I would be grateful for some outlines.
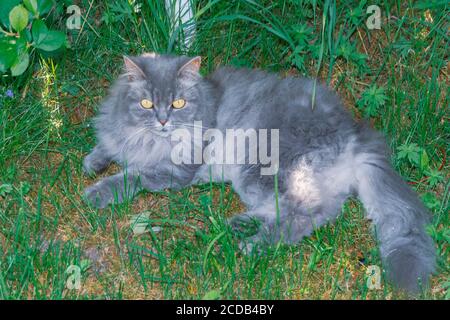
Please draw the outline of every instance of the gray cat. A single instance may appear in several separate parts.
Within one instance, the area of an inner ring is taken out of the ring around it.
[[[338,97],[327,88],[319,85],[314,88],[314,80],[290,77],[283,79],[262,71],[222,67],[206,78],[199,74],[200,58],[151,54],[125,58],[125,70],[101,105],[99,115],[94,119],[98,144],[84,160],[83,167],[87,174],[99,173],[112,162],[120,163],[125,171],[103,179],[85,190],[85,199],[96,207],[102,208],[115,201],[120,202],[130,199],[142,190],[158,191],[168,188],[179,189],[201,181],[229,181],[246,206],[248,210],[229,221],[236,230],[254,220],[260,221],[259,231],[245,242],[250,244],[283,242],[290,244],[297,243],[315,229],[337,218],[345,199],[356,194],[363,203],[369,219],[373,221],[380,244],[381,255],[389,278],[399,287],[415,293],[424,285],[435,268],[435,250],[431,238],[425,233],[425,226],[429,221],[429,214],[418,198],[391,166],[383,136],[363,124],[356,123],[343,107]],[[261,164],[219,165],[193,164],[184,163],[177,165],[170,159],[174,143],[169,135],[177,128],[195,129],[194,121],[202,121],[204,128],[214,128],[224,131],[231,128],[279,129],[279,165],[276,203],[274,176],[260,174]],[[315,90],[314,106],[312,95]]]

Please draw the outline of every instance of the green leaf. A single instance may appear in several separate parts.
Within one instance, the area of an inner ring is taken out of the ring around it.
[[[444,177],[442,173],[439,170],[435,169],[428,169],[430,170],[426,170],[426,174],[428,177],[428,182],[431,187],[433,187],[440,183],[444,181]]]
[[[397,156],[397,159],[401,160],[399,159],[407,158],[411,164],[415,165],[419,165],[419,161],[420,157],[419,156],[421,153],[423,149],[420,147],[415,143],[410,143],[412,144],[404,144],[398,147],[397,149],[399,152]]]
[[[28,45],[26,37],[27,36],[23,33],[20,38],[16,38],[15,41],[17,52],[17,56],[19,56],[28,51],[27,45]]]
[[[17,49],[15,40],[9,40],[9,38],[5,38],[0,41],[0,72],[6,72],[11,65],[13,65],[17,58]]]
[[[421,196],[422,200],[426,206],[428,208],[431,210],[437,210],[440,208],[441,204],[440,200],[438,199],[434,193],[429,192],[427,193],[426,193]]]
[[[38,47],[38,48],[43,50],[46,51],[54,51],[58,49],[63,46],[66,40],[65,34],[63,32],[57,31],[49,31],[47,34],[46,38],[42,41]]]
[[[25,6],[28,10],[34,14],[37,14],[38,12],[38,7],[37,0],[24,0],[23,2]]]
[[[15,43],[16,51],[16,58],[15,60],[10,67],[11,69],[11,74],[14,76],[18,76],[22,74],[27,68],[29,63],[29,56],[28,52],[26,35],[25,35],[23,31],[20,38],[14,38],[11,42],[11,43]]]
[[[221,294],[220,290],[212,290],[208,292],[202,297],[202,300],[217,300],[221,298]]]
[[[32,25],[32,35],[34,43],[39,43],[45,38],[48,31],[48,29],[44,22],[41,20],[35,20]]]
[[[18,32],[22,31],[28,24],[28,16],[29,14],[27,10],[21,5],[17,5],[10,11],[9,16],[10,25]]]
[[[294,66],[299,70],[302,71],[306,71],[305,66],[305,60],[304,55],[297,54],[293,54],[291,57],[291,61]]]
[[[53,7],[54,3],[52,0],[37,0],[37,2],[38,14],[41,15],[48,13],[51,9]]]
[[[0,3],[0,21],[3,25],[9,29],[10,25],[9,20],[9,14],[13,8],[21,3],[21,0],[1,0]]]
[[[11,67],[11,72],[12,76],[18,76],[24,73],[27,68],[29,64],[29,54],[26,52],[24,53],[18,57],[18,59]]]
[[[377,87],[376,85],[372,85],[362,93],[361,98],[357,101],[357,105],[364,111],[366,117],[378,116],[379,112],[379,108],[384,105],[388,97],[385,95],[385,91],[383,87]]]
[[[54,51],[60,48],[65,42],[66,38],[64,33],[59,31],[49,31],[45,23],[41,20],[37,20],[32,24],[32,29],[33,43],[36,48],[46,51]]]
[[[420,161],[420,169],[423,170],[427,169],[429,165],[429,158],[425,150],[423,150],[421,154]]]

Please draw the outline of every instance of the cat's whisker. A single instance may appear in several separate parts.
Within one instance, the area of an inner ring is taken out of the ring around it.
[[[205,126],[201,125],[203,126],[193,124],[177,122],[171,122],[174,124],[171,126],[180,126],[194,128],[207,129],[211,129],[213,128]]]

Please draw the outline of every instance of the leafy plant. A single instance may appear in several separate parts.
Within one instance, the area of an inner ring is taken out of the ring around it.
[[[24,73],[30,64],[31,58],[35,51],[53,52],[65,46],[66,41],[66,37],[63,32],[54,30],[49,30],[43,18],[52,8],[54,4],[53,0],[1,0],[0,5],[0,73],[5,73],[9,70],[12,76],[18,76]]]
[[[372,85],[362,93],[361,98],[357,102],[358,107],[363,110],[365,117],[373,117],[378,115],[380,107],[384,105],[387,99],[384,88],[382,87],[377,87],[376,85]]]
[[[314,39],[314,33],[312,29],[306,24],[300,24],[292,26],[292,36],[294,40],[296,45],[294,50],[288,60],[299,70],[305,73],[307,72],[306,66],[306,62],[305,58],[311,51],[315,47],[310,44]]]
[[[423,201],[427,208],[428,208],[431,210],[437,210],[439,209],[441,205],[441,201],[437,198],[435,194],[430,192],[428,192],[421,196],[421,197]]]
[[[398,147],[398,152],[397,159],[401,160],[402,159],[408,159],[410,163],[415,164],[419,163],[419,157],[420,153],[423,149],[416,144],[417,143],[413,143],[407,144],[406,143]]]
[[[350,7],[346,15],[346,17],[353,25],[358,26],[360,25],[362,21],[366,14],[365,10],[367,1],[365,0],[364,1],[360,1],[358,6],[356,7]]]
[[[428,155],[425,150],[414,143],[409,144],[404,144],[398,147],[398,152],[397,159],[399,160],[403,159],[407,159],[410,163],[418,168],[422,171],[426,170],[433,175],[435,180],[439,180],[439,174],[430,171],[429,164],[429,159]]]
[[[442,173],[439,170],[430,168],[426,170],[426,173],[428,177],[428,182],[431,187],[433,187],[437,185],[439,183],[444,181],[444,177]]]
[[[135,0],[127,0],[129,1],[120,2],[108,3],[108,10],[105,11],[101,19],[101,21],[106,23],[107,25],[111,25],[117,22],[122,21],[122,22],[132,17],[134,13],[140,12],[141,8],[141,4],[136,2]]]
[[[406,143],[397,148],[398,153],[397,156],[398,161],[403,159],[408,161],[412,165],[418,168],[425,176],[429,186],[434,187],[440,183],[444,181],[444,176],[442,172],[438,169],[431,168],[429,158],[427,153],[424,148],[420,147],[415,143],[406,144]],[[429,202],[432,203],[431,199]]]
[[[343,41],[339,46],[337,49],[336,53],[337,57],[339,57],[345,59],[347,63],[352,63],[358,67],[358,69],[366,69],[367,67],[366,61],[368,57],[366,56],[368,55],[358,52],[358,51],[355,44],[353,44],[348,41]]]

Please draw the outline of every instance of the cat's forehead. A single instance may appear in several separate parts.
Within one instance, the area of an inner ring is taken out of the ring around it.
[[[187,57],[181,56],[159,55],[155,56],[144,56],[138,57],[138,63],[148,80],[149,80],[155,85],[160,84],[158,83],[164,84],[165,81],[174,81],[177,77],[179,69],[190,59]]]

